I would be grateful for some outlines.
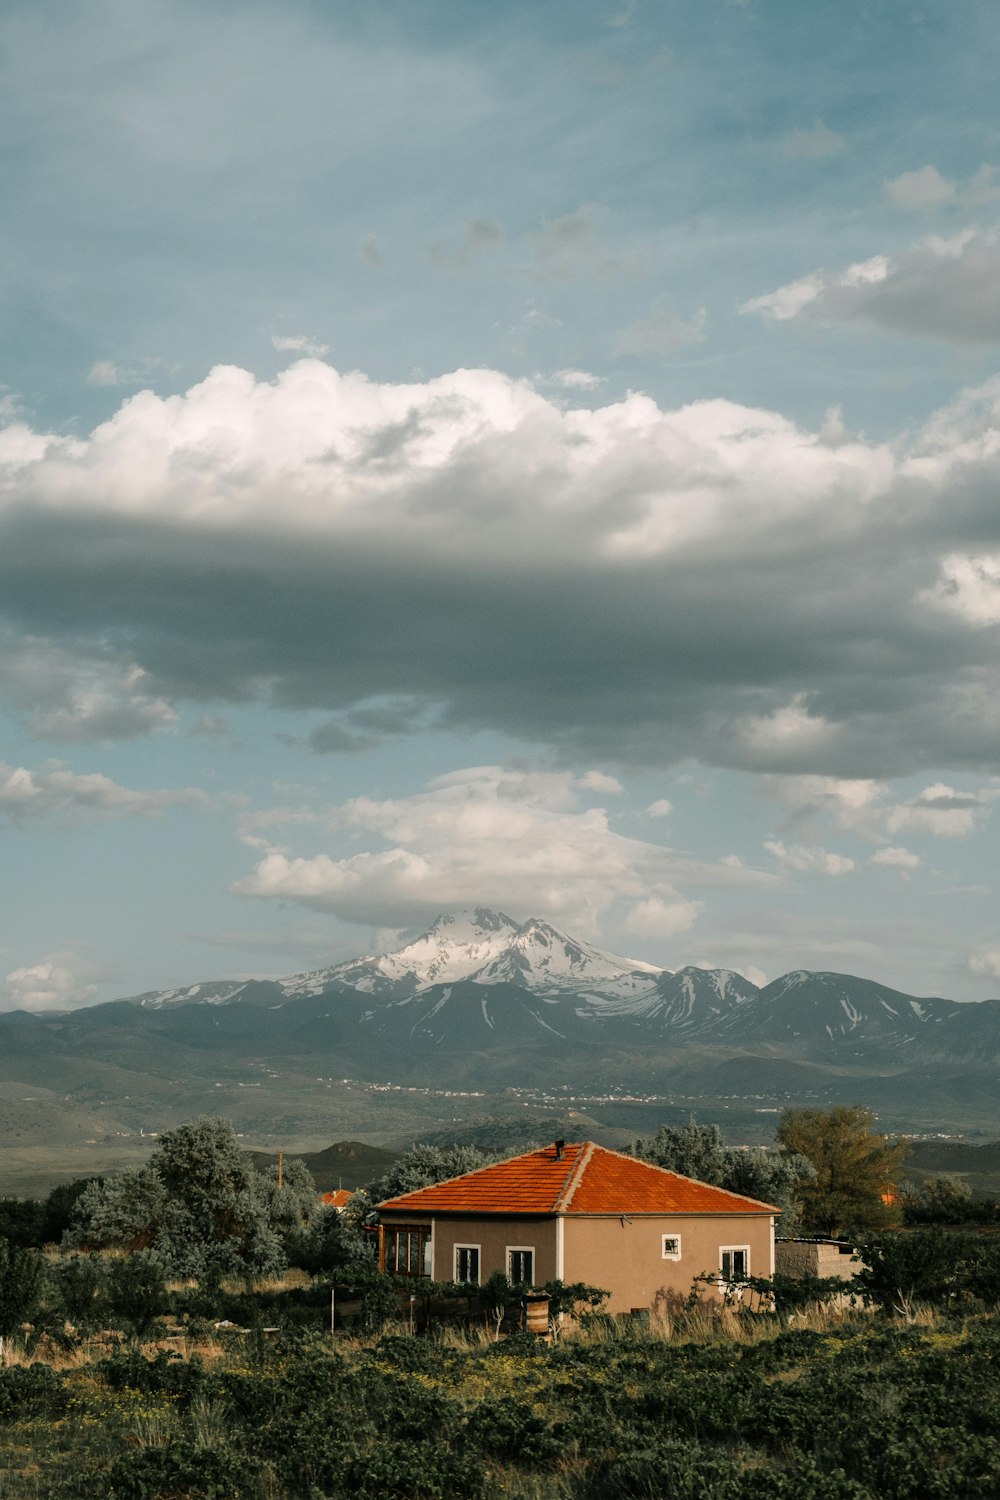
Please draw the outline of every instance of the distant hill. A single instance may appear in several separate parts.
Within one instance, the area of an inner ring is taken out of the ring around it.
[[[335,1142],[321,1151],[286,1154],[286,1160],[301,1159],[311,1173],[319,1190],[325,1192],[341,1187],[356,1189],[382,1175],[397,1160],[399,1153],[352,1141]],[[277,1164],[277,1154],[254,1151],[249,1154],[259,1171]]]

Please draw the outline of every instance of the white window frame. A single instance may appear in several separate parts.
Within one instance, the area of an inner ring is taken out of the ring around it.
[[[453,1260],[454,1280],[464,1285],[480,1285],[482,1268],[482,1249],[481,1244],[469,1243],[455,1243],[453,1247]],[[461,1251],[475,1251],[477,1256],[477,1272],[475,1280],[469,1280],[461,1281],[459,1274],[459,1255]]]
[[[680,1261],[682,1257],[682,1242],[680,1234],[661,1234],[661,1258],[665,1260]],[[667,1250],[668,1243],[677,1247],[675,1250]]]
[[[527,1284],[535,1285],[536,1258],[536,1250],[534,1245],[507,1245],[506,1250],[506,1270],[508,1278],[511,1282],[515,1281],[512,1271],[512,1254],[517,1253],[529,1253],[532,1258],[531,1268],[532,1274]]]
[[[744,1278],[749,1278],[751,1274],[751,1250],[749,1245],[734,1245],[720,1246],[719,1255],[720,1272],[719,1276],[720,1282],[724,1285],[740,1286],[746,1284],[745,1280],[738,1279],[734,1276],[727,1278],[724,1268],[724,1258],[726,1254],[733,1254],[742,1252],[745,1256],[745,1263]]]

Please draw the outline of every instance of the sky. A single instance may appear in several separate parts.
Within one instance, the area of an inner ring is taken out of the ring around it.
[[[424,0],[8,0],[0,15],[0,912],[0,1008],[55,1010],[228,975],[281,975],[392,947],[445,911],[487,905],[658,964],[725,965],[761,983],[798,967],[860,974],[910,992],[974,1000],[1000,995],[997,834],[1000,807],[1000,22],[990,0]]]

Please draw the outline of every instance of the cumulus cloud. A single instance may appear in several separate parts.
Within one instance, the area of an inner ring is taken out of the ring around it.
[[[616,778],[598,770],[591,770],[579,778],[578,785],[583,789],[607,795],[620,795],[624,791],[621,782]]]
[[[423,792],[401,799],[355,798],[328,813],[327,826],[381,841],[382,845],[341,857],[325,854],[294,858],[274,846],[234,889],[239,895],[290,901],[355,922],[396,928],[426,922],[443,910],[467,906],[472,899],[526,917],[539,910],[579,931],[597,933],[604,921],[647,936],[677,932],[691,925],[702,907],[679,887],[752,887],[773,884],[773,877],[749,867],[691,860],[661,845],[626,837],[613,830],[604,809],[582,805],[581,792],[595,790],[567,773],[537,773],[486,766],[455,772],[432,781]]]
[[[547,382],[567,389],[575,389],[594,390],[606,382],[606,377],[598,376],[589,372],[571,368],[554,371],[551,376],[547,377]]]
[[[1000,945],[984,945],[977,949],[969,958],[969,968],[972,973],[983,977],[1000,979]]]
[[[819,873],[831,876],[838,876],[853,872],[856,867],[852,858],[834,853],[817,846],[796,845],[790,847],[777,839],[764,842],[764,848],[786,867],[797,872]]]
[[[86,821],[126,815],[155,816],[172,807],[206,807],[211,804],[205,793],[195,788],[140,791],[123,786],[100,773],[77,775],[61,763],[53,761],[36,770],[0,762],[0,817],[11,823],[34,821]]]
[[[920,857],[914,853],[902,847],[894,846],[886,846],[871,856],[871,863],[875,865],[897,868],[904,871],[918,868],[920,864]]]
[[[1000,553],[978,555],[950,554],[941,559],[940,577],[924,597],[928,602],[953,611],[973,625],[994,626],[1000,624]]]
[[[766,779],[761,783],[764,793],[789,807],[792,826],[804,831],[812,830],[819,818],[828,818],[837,830],[888,846],[872,857],[874,863],[914,866],[920,861],[904,849],[892,847],[890,841],[899,834],[908,832],[938,839],[955,839],[969,836],[986,821],[1000,792],[994,785],[964,791],[943,783],[934,783],[908,799],[894,801],[887,785],[872,779],[844,779],[808,775]]]
[[[937,208],[944,204],[955,203],[967,206],[983,206],[1000,200],[1000,184],[995,181],[995,168],[985,164],[969,179],[962,181],[945,178],[933,164],[926,164],[920,168],[906,172],[884,184],[884,193],[898,207],[908,210],[923,210]]]
[[[104,739],[172,727],[182,700],[213,713],[253,700],[330,715],[313,748],[344,749],[391,731],[358,718],[367,703],[412,701],[414,727],[499,731],[542,744],[573,764],[664,766],[686,758],[768,772],[878,778],[922,767],[994,770],[1000,738],[1000,672],[992,649],[995,538],[988,546],[1000,473],[1000,383],[986,383],[895,444],[807,429],[774,412],[712,399],[665,411],[641,392],[589,409],[550,400],[533,385],[489,370],[462,370],[418,383],[386,385],[304,358],[267,383],[225,366],[186,393],[166,398],[141,391],[87,439],[37,433],[19,421],[0,431],[0,595],[3,613],[0,687],[35,731],[64,739]]]
[[[800,318],[822,323],[861,322],[900,333],[962,343],[992,343],[1000,340],[1000,234],[994,230],[968,228],[950,237],[928,236],[895,259],[880,255],[835,272],[817,271],[743,304],[741,313],[757,313],[777,322]]]
[[[330,345],[321,342],[308,335],[275,335],[271,335],[271,342],[274,348],[280,352],[286,352],[308,356],[321,357],[329,352]]]
[[[37,962],[15,969],[4,978],[1,1009],[37,1012],[59,1012],[86,1005],[96,997],[98,989],[80,969],[79,962],[73,954],[58,953]]]
[[[650,804],[646,811],[647,816],[655,818],[664,817],[672,813],[673,809],[673,804],[667,799],[659,799]]]
[[[0,690],[14,708],[21,712],[30,731],[38,738],[63,743],[109,743],[174,729],[179,719],[176,709],[150,687],[148,674],[126,657],[116,659],[113,654],[95,655],[41,638],[0,631]]]

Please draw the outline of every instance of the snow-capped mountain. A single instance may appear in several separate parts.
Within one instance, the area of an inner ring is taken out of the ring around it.
[[[477,908],[439,917],[424,934],[400,948],[276,980],[214,981],[137,996],[131,1003],[149,1011],[193,1010],[188,1031],[199,1031],[195,1017],[231,1017],[238,1029],[264,1036],[269,1012],[285,1033],[301,1024],[310,1033],[312,1011],[321,1006],[325,1024],[336,1022],[342,1045],[368,1056],[415,1047],[450,1053],[493,1054],[503,1047],[554,1045],[563,1060],[573,1047],[615,1049],[652,1055],[690,1045],[756,1054],[872,1065],[930,1057],[975,1062],[1000,1056],[1000,1000],[963,1005],[948,999],[911,997],[857,976],[794,970],[761,989],[733,970],[688,967],[673,971],[617,955],[570,936],[537,917],[520,924],[502,912]]]
[[[377,997],[416,993],[436,985],[469,982],[481,985],[511,984],[533,993],[569,993],[586,998],[615,1000],[652,993],[664,970],[640,961],[624,958],[568,936],[541,919],[533,918],[521,925],[505,915],[481,907],[456,914],[440,916],[422,936],[392,953],[370,956],[281,981],[287,995],[317,993],[334,982]]]

